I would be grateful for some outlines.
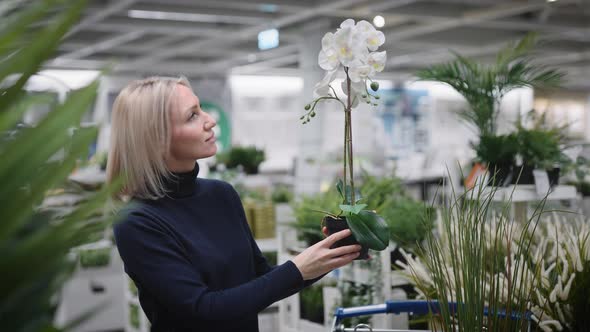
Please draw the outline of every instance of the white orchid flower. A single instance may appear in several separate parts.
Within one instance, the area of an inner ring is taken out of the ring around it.
[[[336,70],[329,71],[326,73],[322,80],[315,85],[314,90],[314,98],[317,98],[330,95],[330,85],[336,76],[337,72],[337,68]]]
[[[373,25],[367,21],[366,20],[362,20],[358,22],[357,21],[356,26],[357,30],[362,33],[368,35],[377,31]]]
[[[355,30],[354,26],[352,27],[346,27],[338,30],[334,35],[334,47],[341,64],[346,67],[350,66],[351,62],[356,59],[366,62],[369,52],[363,40],[363,36]]]
[[[354,19],[347,19],[341,23],[340,28],[342,29],[349,28],[353,28],[355,25],[355,23]]]
[[[365,79],[372,73],[372,69],[370,65],[363,63],[358,59],[354,59],[350,64],[348,73],[350,78],[352,82],[357,83],[363,80],[367,80]]]
[[[321,41],[322,49],[324,51],[329,55],[333,53],[335,53],[334,44],[334,34],[331,32],[327,32],[323,37]]]
[[[334,34],[329,32],[330,33],[326,33],[322,39],[322,49],[318,56],[318,63],[321,68],[325,70],[330,71],[337,69],[339,67],[340,63],[334,40]]]
[[[369,54],[367,63],[372,69],[371,75],[376,72],[381,72],[384,68],[386,61],[386,51],[381,51],[383,52],[372,52]]]
[[[308,122],[318,101],[318,98],[330,96],[338,98],[331,89],[330,83],[334,80],[337,70],[344,69],[347,75],[346,79],[351,81],[351,87],[343,83],[342,90],[347,98],[341,101],[345,108],[349,108],[348,102],[352,108],[359,106],[360,101],[375,104],[379,96],[369,93],[366,84],[370,76],[385,69],[386,52],[375,52],[379,46],[383,44],[384,40],[383,34],[375,29],[369,22],[365,21],[356,22],[352,19],[347,19],[341,23],[339,28],[334,32],[329,32],[324,35],[321,41],[321,49],[318,55],[318,65],[327,72],[321,81],[314,86],[314,102],[305,106],[307,114],[300,118],[304,123]],[[373,91],[377,91],[379,85],[375,84]]]
[[[383,33],[375,29],[372,24],[368,22],[363,20],[358,22],[356,26],[358,30],[362,35],[367,48],[371,51],[376,51],[379,46],[383,45],[385,41],[385,37]]]
[[[331,54],[329,54],[323,50],[319,52],[318,59],[318,63],[321,68],[328,71],[332,71],[338,68],[340,64],[340,62],[338,56],[335,52]]]
[[[370,51],[375,51],[377,50],[379,46],[383,45],[385,41],[385,37],[383,33],[380,31],[375,31],[375,33],[370,34],[367,38],[367,46]]]

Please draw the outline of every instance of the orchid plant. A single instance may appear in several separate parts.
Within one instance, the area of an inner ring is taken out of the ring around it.
[[[318,57],[319,66],[327,72],[321,81],[316,84],[314,91],[314,101],[305,106],[306,113],[299,118],[305,125],[316,115],[316,108],[319,102],[334,100],[341,104],[344,110],[345,122],[344,130],[343,179],[338,182],[337,188],[343,200],[340,206],[341,212],[337,217],[344,213],[348,225],[358,242],[374,250],[382,250],[386,248],[389,242],[389,234],[385,220],[373,211],[363,210],[368,204],[357,204],[361,196],[355,192],[353,166],[352,121],[351,115],[352,109],[362,102],[376,106],[379,96],[375,94],[379,87],[378,83],[369,78],[384,69],[386,58],[386,51],[377,52],[378,48],[385,43],[384,33],[375,29],[368,21],[360,21],[356,23],[351,19],[346,19],[334,33],[330,32],[326,33],[322,39],[322,48]],[[346,79],[342,82],[342,90],[345,96],[339,96],[331,84],[343,70]],[[366,87],[370,81],[370,90]]]

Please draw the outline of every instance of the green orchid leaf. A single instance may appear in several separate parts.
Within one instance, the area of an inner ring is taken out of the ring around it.
[[[354,236],[358,242],[373,250],[381,251],[388,247],[389,241],[389,230],[387,222],[375,212],[366,210],[362,210],[357,214],[352,214],[346,217],[348,224]]]
[[[343,179],[339,179],[336,185],[338,192],[340,195],[342,199],[344,204],[350,205],[352,200],[352,188],[349,184],[345,186],[342,180]],[[354,191],[355,195],[355,203],[358,203],[362,198],[362,196],[359,190],[355,189]]]
[[[342,197],[342,201],[346,203],[350,202],[346,199],[346,195],[344,193],[344,182],[342,182],[342,179],[338,179],[338,181],[336,184],[336,190],[337,188],[339,195],[340,193],[340,197]]]
[[[367,204],[348,205],[342,204],[338,207],[344,212],[347,212],[351,214],[358,214],[361,210],[367,206]]]

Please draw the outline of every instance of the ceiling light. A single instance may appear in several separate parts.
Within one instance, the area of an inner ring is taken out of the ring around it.
[[[547,0],[547,2],[555,2],[558,0]]]
[[[259,6],[259,10],[266,13],[276,13],[278,10],[278,5],[265,3],[266,4],[260,4]]]
[[[131,18],[147,19],[162,20],[183,21],[193,22],[214,23],[241,24],[246,24],[251,25],[259,23],[259,19],[254,17],[206,14],[160,11],[140,10],[128,10],[127,16]]]
[[[278,47],[279,43],[279,31],[276,29],[269,29],[267,30],[261,31],[258,35],[258,47],[260,50],[264,50],[273,48]]]
[[[373,24],[378,28],[382,28],[384,26],[385,22],[384,18],[382,16],[378,15],[376,16],[375,16],[373,20]]]

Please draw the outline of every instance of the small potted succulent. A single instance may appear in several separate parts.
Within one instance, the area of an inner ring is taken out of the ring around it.
[[[389,243],[389,233],[387,222],[374,211],[365,209],[368,205],[360,202],[361,198],[354,185],[352,127],[351,115],[352,109],[362,102],[374,105],[379,98],[375,93],[380,86],[369,77],[383,70],[386,58],[386,51],[376,52],[385,41],[384,34],[376,29],[367,21],[360,21],[356,23],[351,19],[346,19],[340,26],[335,33],[327,32],[322,39],[322,49],[319,54],[318,59],[320,67],[327,71],[324,77],[315,87],[313,101],[305,106],[306,113],[299,118],[304,124],[309,122],[316,114],[316,107],[319,102],[333,100],[339,102],[343,106],[345,124],[344,129],[343,179],[338,181],[337,188],[342,200],[339,214],[327,213],[322,222],[327,228],[330,234],[347,228],[352,230],[352,236],[337,242],[335,246],[341,246],[359,242],[363,248],[360,256],[356,259],[368,259],[368,249],[380,251],[386,248]],[[340,98],[331,84],[342,70],[346,76],[342,84],[342,89],[346,97]],[[366,87],[370,81],[371,91]]]

